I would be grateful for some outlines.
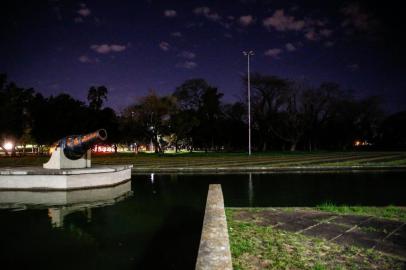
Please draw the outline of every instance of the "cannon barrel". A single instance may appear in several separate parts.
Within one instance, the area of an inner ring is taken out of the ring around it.
[[[74,160],[80,159],[86,152],[90,148],[97,143],[101,141],[105,141],[107,138],[107,131],[104,129],[100,129],[96,131],[85,135],[71,135],[61,139],[58,141],[57,146],[64,150],[63,151],[64,155],[69,159]]]

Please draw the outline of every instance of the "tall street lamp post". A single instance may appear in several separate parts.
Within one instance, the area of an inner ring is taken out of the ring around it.
[[[250,50],[251,51],[243,51],[244,56],[247,56],[247,80],[248,98],[248,144],[249,156],[251,156],[251,103],[250,98],[251,100],[250,85],[250,56],[254,56],[254,52]]]

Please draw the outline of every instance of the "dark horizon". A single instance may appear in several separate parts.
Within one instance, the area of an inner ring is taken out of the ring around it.
[[[37,2],[7,1],[1,4],[5,14],[0,17],[2,41],[0,45],[0,72],[6,73],[10,80],[23,87],[30,87],[47,96],[65,92],[85,102],[90,85],[105,85],[109,90],[109,101],[105,104],[119,111],[153,88],[160,94],[170,94],[185,80],[193,78],[203,78],[223,92],[225,102],[233,102],[243,95],[244,87],[241,77],[246,71],[246,58],[241,54],[245,48],[256,51],[251,63],[252,71],[290,79],[305,80],[315,86],[326,81],[338,82],[343,89],[354,90],[354,97],[381,96],[388,112],[406,110],[405,74],[403,65],[405,61],[405,43],[402,37],[402,19],[400,5],[393,2],[378,3],[367,1],[335,1],[327,3],[320,1],[297,1],[287,4],[282,1],[183,1],[143,1],[139,2],[123,1],[116,3],[108,1],[54,1]]]

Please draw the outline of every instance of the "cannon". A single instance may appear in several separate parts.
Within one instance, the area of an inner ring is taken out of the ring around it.
[[[81,158],[92,146],[99,142],[107,140],[107,133],[105,129],[101,129],[94,132],[84,135],[72,135],[61,139],[57,142],[56,147],[60,147],[63,151],[64,155],[69,159],[73,160],[77,160]]]
[[[43,165],[44,168],[49,169],[77,168],[86,168],[91,167],[90,156],[91,158],[91,152],[90,150],[92,146],[99,142],[107,140],[107,133],[105,129],[100,129],[96,131],[88,134],[82,135],[71,135],[63,138],[59,140],[51,147],[52,155],[49,161]]]

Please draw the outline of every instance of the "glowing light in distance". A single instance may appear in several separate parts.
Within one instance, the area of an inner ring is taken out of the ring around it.
[[[7,142],[2,146],[8,151],[13,149],[13,143],[11,142]]]

